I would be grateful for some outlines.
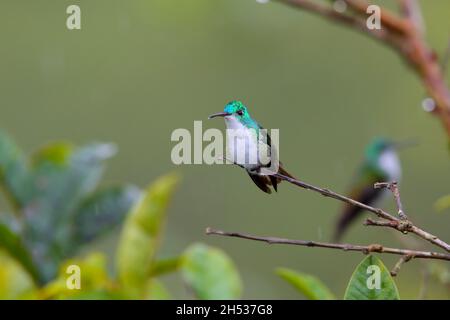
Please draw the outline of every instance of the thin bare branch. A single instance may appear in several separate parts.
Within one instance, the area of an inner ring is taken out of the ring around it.
[[[303,240],[297,240],[284,238],[259,236],[244,233],[230,232],[208,228],[207,227],[206,232],[207,235],[216,235],[229,237],[233,237],[250,240],[265,242],[271,244],[280,244],[295,245],[309,247],[313,247],[335,249],[346,251],[358,251],[367,254],[374,252],[414,257],[415,258],[445,260],[450,261],[450,254],[427,251],[422,251],[385,247],[379,244],[363,245],[346,244],[322,242]]]
[[[417,0],[398,0],[402,14],[414,25],[416,31],[422,36],[425,34],[425,26],[424,21],[420,7],[420,6]]]
[[[414,256],[407,254],[408,255],[403,255],[398,261],[395,265],[393,269],[392,269],[390,273],[393,277],[397,276],[399,271],[400,271],[401,266],[405,263],[411,260]]]
[[[397,207],[398,211],[398,215],[402,220],[406,220],[408,219],[406,214],[404,213],[403,206],[401,201],[400,194],[397,181],[393,181],[395,182],[379,182],[374,184],[374,188],[377,189],[384,188],[390,190],[393,194]]]
[[[391,35],[387,29],[369,29],[367,28],[365,19],[336,11],[332,7],[321,4],[316,1],[306,0],[278,0],[278,1],[297,8],[303,9],[323,17],[334,22],[345,25],[351,28],[369,36],[375,39],[377,39],[393,47],[397,47],[401,45],[396,37]]]
[[[316,192],[326,197],[328,197],[345,202],[371,212],[375,214],[379,217],[387,220],[394,221],[398,220],[395,217],[383,210],[378,208],[375,208],[345,196],[337,193],[329,189],[323,188],[318,187],[302,181],[286,176],[285,176],[278,173],[273,175],[280,179],[284,180],[302,188]]]
[[[273,175],[278,178],[305,189],[311,190],[319,193],[324,196],[333,198],[350,204],[356,206],[373,213],[379,217],[392,222],[389,226],[403,233],[410,232],[415,234],[425,240],[450,252],[450,245],[436,236],[416,226],[410,221],[397,218],[381,209],[370,206],[347,197],[330,190],[314,186],[310,184],[277,173]],[[368,224],[372,226],[377,224]]]
[[[411,31],[407,21],[398,16],[394,13],[387,9],[379,6],[380,8],[380,18],[382,26],[386,27],[391,31],[400,34],[407,34]],[[364,17],[368,16],[367,10],[370,5],[371,4],[364,0],[344,0],[347,4],[349,8]]]
[[[389,221],[373,220],[369,218],[364,221],[366,222],[362,223],[367,226],[374,226],[389,227],[394,229],[398,229],[398,222],[396,221]]]

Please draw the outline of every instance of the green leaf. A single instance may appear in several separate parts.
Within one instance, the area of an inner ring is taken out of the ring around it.
[[[71,240],[72,216],[82,200],[96,188],[104,169],[104,160],[112,156],[115,151],[114,145],[97,143],[74,149],[71,145],[59,142],[45,146],[36,152],[33,157],[32,176],[32,194],[24,209],[26,213],[25,228],[25,243],[36,253],[35,257],[45,280],[49,280],[55,276],[59,262],[66,257],[71,245]]]
[[[399,300],[399,293],[394,281],[382,261],[375,256],[369,255],[358,265],[351,278],[345,293],[344,300]]]
[[[183,278],[199,299],[237,299],[241,296],[242,286],[239,274],[233,262],[222,250],[201,244],[193,244],[184,252],[184,259],[182,267]]]
[[[446,195],[438,199],[435,203],[435,207],[436,211],[441,212],[445,210],[450,208],[450,195]]]
[[[35,287],[33,280],[28,272],[14,259],[5,251],[0,249],[0,299],[24,299],[28,296],[34,291]]]
[[[108,288],[112,286],[107,270],[107,261],[106,257],[103,253],[97,252],[92,252],[82,259],[79,258],[66,260],[60,267],[59,275],[62,279],[66,280],[68,277],[67,271],[69,266],[76,265],[80,267],[81,275],[81,291],[98,290],[102,290]]]
[[[61,264],[57,278],[39,290],[38,295],[39,299],[90,299],[97,295],[100,300],[100,295],[105,296],[112,296],[118,293],[115,285],[108,275],[105,254],[94,252],[81,259],[70,259]],[[75,276],[75,271],[71,271],[70,266],[79,266],[79,271],[80,289],[69,289],[66,282],[71,280],[69,277]]]
[[[34,192],[32,200],[34,209],[54,219],[61,221],[73,210],[81,199],[93,191],[97,186],[104,169],[104,161],[113,155],[115,151],[114,145],[108,144],[92,144],[76,149],[68,144],[59,143],[48,145],[37,151],[34,156],[33,167]],[[43,217],[39,215],[39,220]]]
[[[55,142],[46,145],[37,150],[32,156],[32,165],[36,167],[40,166],[44,163],[48,162],[62,166],[67,165],[74,150],[74,146],[68,142]]]
[[[26,271],[28,271],[31,276],[35,281],[39,281],[39,275],[33,263],[32,258],[30,252],[26,249],[18,235],[12,232],[9,228],[4,225],[0,225],[0,249],[2,249],[18,262],[19,262]]]
[[[70,144],[55,143],[44,147],[36,152],[33,163],[33,195],[27,208],[29,212],[27,221],[31,230],[37,234],[46,234],[50,231],[57,231],[56,238],[57,242],[67,240],[67,235],[62,228],[57,228],[63,225],[67,226],[69,216],[76,208],[81,200],[95,189],[103,172],[105,159],[112,155],[115,146],[108,144],[92,144],[75,150]]]
[[[37,212],[34,216],[38,216],[35,220],[43,220],[44,214],[47,219],[51,218],[55,223],[63,221],[67,218],[71,211],[75,209],[81,199],[93,191],[97,186],[104,169],[104,161],[114,154],[115,150],[114,145],[108,144],[91,144],[81,148],[75,149],[69,144],[55,143],[44,147],[36,152],[34,156],[33,177],[34,192],[32,201],[33,205],[33,210]],[[53,229],[55,226],[47,221],[46,225]]]
[[[331,300],[335,299],[335,297],[325,284],[316,277],[308,274],[298,272],[285,268],[279,268],[275,271],[279,276],[295,287],[298,291],[305,295],[308,299],[313,300]]]
[[[73,221],[72,238],[75,244],[78,246],[91,240],[103,233],[108,231],[122,222],[126,214],[139,197],[140,193],[139,188],[132,186],[123,186],[119,187],[113,187],[98,191],[86,198],[74,214]]]
[[[0,184],[15,209],[22,207],[27,200],[30,192],[28,180],[29,176],[28,168],[26,163],[26,159],[23,153],[9,136],[1,131],[0,132]]]
[[[158,276],[176,271],[181,268],[183,261],[182,257],[177,257],[173,258],[169,258],[161,260],[155,261],[151,266],[149,274],[152,277]]]
[[[166,213],[170,198],[179,179],[177,176],[172,174],[160,178],[155,182],[146,190],[127,216],[121,235],[116,256],[119,280],[123,286],[130,294],[139,297],[144,294],[146,280],[157,250],[159,240],[166,217]]]

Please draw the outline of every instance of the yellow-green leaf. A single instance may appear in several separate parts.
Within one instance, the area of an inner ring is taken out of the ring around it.
[[[57,278],[40,290],[39,294],[39,298],[44,299],[63,299],[80,297],[86,295],[90,296],[99,293],[105,294],[109,293],[113,294],[114,290],[114,284],[107,274],[106,257],[101,253],[94,252],[82,259],[71,259],[64,262],[60,267],[59,274]],[[78,271],[79,271],[80,288],[79,289],[74,286],[75,276]],[[73,266],[80,268],[77,270],[73,269]],[[69,288],[69,282],[71,285]]]
[[[160,276],[160,275],[169,273],[177,271],[182,265],[183,260],[182,257],[175,257],[173,258],[169,258],[156,261],[152,264],[150,269],[149,274],[152,277]]]
[[[345,293],[344,300],[399,300],[399,294],[396,285],[389,272],[381,260],[374,256],[369,255],[358,265],[351,278]]]
[[[22,265],[28,272],[33,279],[37,282],[40,280],[40,276],[34,264],[30,253],[23,243],[19,236],[12,232],[9,228],[2,224],[0,224],[0,249],[2,249],[9,253],[9,255]]]
[[[298,272],[285,268],[279,268],[275,271],[279,276],[295,287],[295,288],[309,299],[312,300],[331,300],[335,299],[335,297],[325,284],[316,277],[308,274]]]
[[[199,299],[237,299],[241,296],[242,286],[240,276],[233,262],[222,250],[201,244],[194,244],[187,249],[184,255],[182,270],[183,278]]]
[[[24,298],[28,295],[35,289],[33,280],[30,274],[26,272],[24,268],[19,263],[3,250],[0,250],[0,299],[15,299]]]
[[[170,199],[178,180],[178,176],[172,174],[160,178],[155,182],[145,191],[127,216],[121,235],[116,257],[119,279],[124,289],[132,295],[139,297],[144,294],[145,286],[149,271],[158,247],[158,240],[162,231],[166,216],[166,210]]]
[[[33,165],[37,166],[44,162],[50,162],[54,164],[61,165],[66,165],[70,159],[70,157],[74,149],[74,145],[70,143],[66,142],[54,142],[44,146],[40,148],[31,156]]]

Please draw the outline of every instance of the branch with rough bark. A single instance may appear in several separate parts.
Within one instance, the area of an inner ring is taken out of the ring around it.
[[[398,218],[381,209],[370,206],[325,188],[321,188],[287,176],[279,174],[273,175],[280,179],[302,188],[316,192],[326,197],[329,197],[359,207],[372,213],[377,216],[380,220],[367,219],[364,224],[368,226],[389,227],[399,231],[404,234],[409,232],[414,234],[436,246],[443,249],[448,253],[441,253],[430,251],[425,251],[395,248],[386,247],[380,244],[362,245],[319,242],[304,240],[297,240],[274,237],[266,237],[234,232],[227,232],[210,228],[205,229],[208,235],[216,235],[246,239],[250,240],[261,241],[272,244],[284,244],[323,248],[338,249],[346,251],[359,251],[367,254],[372,252],[401,255],[401,257],[391,272],[393,276],[397,275],[402,265],[414,258],[421,259],[437,259],[450,261],[450,244],[430,233],[413,224],[404,213],[397,182],[388,182],[376,183],[373,187],[380,188],[386,188],[392,192],[398,209]]]
[[[396,204],[398,211],[398,216],[403,220],[407,220],[407,216],[404,212],[402,203],[400,198],[400,194],[397,181],[393,181],[395,182],[383,182],[375,183],[374,186],[375,189],[381,189],[385,188],[391,191],[393,194]]]
[[[357,251],[366,254],[373,253],[371,252],[399,255],[406,257],[414,258],[445,260],[450,261],[450,254],[430,251],[424,251],[404,249],[386,247],[379,244],[363,245],[347,244],[339,243],[321,242],[306,240],[299,240],[266,236],[258,236],[245,233],[233,232],[229,232],[218,230],[209,227],[205,230],[207,235],[215,235],[240,238],[243,239],[265,242],[269,244],[280,244],[295,245],[309,247],[313,247],[335,249],[346,251]]]
[[[380,13],[381,29],[369,29],[366,25],[366,20],[369,16],[366,11],[370,3],[364,0],[337,0],[345,3],[347,8],[342,12],[334,9],[332,5],[328,5],[315,0],[277,0],[277,1],[299,9],[311,12],[333,22],[344,25],[376,39],[394,49],[404,61],[409,64],[421,80],[426,91],[433,101],[431,110],[440,120],[450,139],[450,91],[445,81],[444,68],[440,63],[436,53],[429,46],[424,38],[424,25],[420,8],[416,0],[397,0],[400,7],[400,15],[380,6]]]
[[[384,221],[376,221],[370,220],[366,221],[367,225],[380,226],[388,226],[403,233],[413,233],[436,246],[443,248],[448,252],[450,252],[450,245],[436,236],[424,230],[413,224],[410,220],[402,218],[398,218],[379,208],[376,208],[347,197],[325,188],[321,188],[290,177],[279,174],[275,174],[276,177],[291,183],[302,188],[314,191],[324,196],[333,198],[340,201],[359,207],[372,213]]]

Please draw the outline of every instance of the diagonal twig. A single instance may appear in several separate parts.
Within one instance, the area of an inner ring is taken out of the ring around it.
[[[394,197],[397,206],[399,218],[403,220],[407,220],[408,219],[406,214],[404,213],[403,206],[401,201],[400,194],[397,181],[393,181],[395,182],[379,182],[374,184],[374,188],[377,189],[381,189],[385,188],[391,191]]]
[[[385,29],[374,29],[372,30],[367,28],[365,19],[336,11],[332,7],[321,4],[315,1],[305,0],[278,0],[278,1],[294,7],[303,9],[316,14],[339,24],[345,25],[362,33],[368,35],[368,36],[381,41],[393,47],[397,47],[401,45],[397,38],[390,33]],[[399,25],[396,29],[403,29]]]
[[[450,245],[436,236],[416,226],[410,221],[397,218],[383,210],[378,208],[375,208],[342,195],[328,189],[321,188],[277,173],[273,175],[278,178],[305,189],[311,190],[319,193],[324,196],[333,198],[350,204],[356,206],[373,213],[381,218],[392,222],[389,226],[403,233],[410,232],[415,234],[425,240],[450,252]]]
[[[402,256],[401,257],[395,265],[393,269],[392,269],[390,273],[393,277],[397,276],[400,269],[403,264],[409,261],[413,258],[414,258],[414,255],[410,254],[406,254]]]
[[[414,25],[415,29],[419,32],[421,36],[423,36],[425,32],[425,26],[424,21],[420,7],[420,6],[417,0],[398,0],[402,14]]]

